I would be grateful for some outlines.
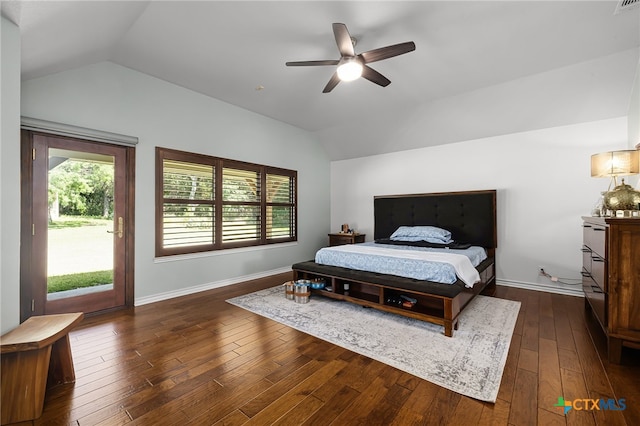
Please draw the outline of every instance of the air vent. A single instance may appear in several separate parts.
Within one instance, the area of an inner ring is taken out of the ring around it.
[[[640,0],[620,0],[617,5],[614,15],[617,14],[636,8],[640,5]]]

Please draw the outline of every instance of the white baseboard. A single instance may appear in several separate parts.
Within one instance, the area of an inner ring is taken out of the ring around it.
[[[291,271],[291,267],[284,267],[278,269],[242,276],[204,284],[173,291],[137,298],[135,298],[134,305],[139,306],[205,291],[226,286],[279,274],[286,273]],[[499,285],[537,291],[541,291],[560,294],[580,297],[584,297],[583,291],[581,286],[577,285],[569,287],[561,287],[536,283],[523,282],[510,280],[497,279],[495,284]]]
[[[497,279],[496,281],[496,285],[500,285],[530,290],[546,292],[580,297],[584,297],[581,285],[566,285],[562,287],[538,283],[532,283],[509,280]]]
[[[187,295],[235,284],[242,282],[263,278],[274,275],[291,272],[291,266],[277,269],[223,280],[204,284],[168,292],[137,298],[135,298],[134,305],[139,306]]]

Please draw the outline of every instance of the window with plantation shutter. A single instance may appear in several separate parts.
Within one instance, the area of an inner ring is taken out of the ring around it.
[[[260,196],[261,184],[259,171],[227,167],[223,167],[222,176],[222,243],[231,243],[260,240],[261,218],[261,208]]]
[[[293,241],[297,240],[296,222],[297,218],[296,171],[242,162],[156,147],[156,256],[162,256]]]
[[[294,174],[284,174],[283,170],[278,173],[274,171],[273,173],[267,172],[266,177],[266,237],[268,240],[289,239],[294,237],[296,212],[295,211],[295,202],[296,198],[295,189],[296,183]]]
[[[163,216],[162,220],[163,238],[163,247],[170,248],[176,248],[188,246],[213,245],[215,237],[215,206],[213,189],[215,184],[215,167],[211,165],[205,165],[173,160],[163,159]]]

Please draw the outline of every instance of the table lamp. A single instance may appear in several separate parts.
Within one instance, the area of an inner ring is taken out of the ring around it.
[[[605,208],[612,211],[623,210],[640,210],[640,193],[625,183],[623,177],[621,185],[617,185],[617,177],[633,175],[640,173],[640,150],[621,150],[595,154],[591,156],[591,177],[611,177],[611,182],[607,192],[604,193],[604,204]],[[611,189],[612,183],[615,188]]]

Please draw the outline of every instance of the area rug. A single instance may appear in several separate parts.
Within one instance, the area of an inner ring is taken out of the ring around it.
[[[497,397],[513,331],[520,306],[519,302],[483,296],[474,298],[460,316],[458,330],[454,330],[453,337],[445,337],[441,326],[316,295],[312,295],[308,303],[302,304],[286,299],[283,286],[278,286],[227,300],[227,302],[319,338],[381,362],[453,391],[482,401],[495,402]]]

